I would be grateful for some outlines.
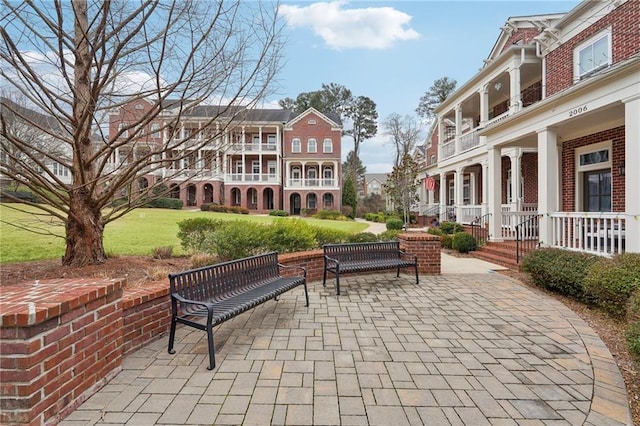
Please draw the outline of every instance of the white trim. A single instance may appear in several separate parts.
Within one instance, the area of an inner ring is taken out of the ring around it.
[[[613,177],[612,162],[612,140],[608,140],[601,142],[592,144],[577,148],[574,150],[575,174],[574,178],[575,200],[575,207],[576,211],[583,211],[583,191],[584,193],[582,173],[586,172],[604,169],[609,169]],[[606,149],[608,152],[608,160],[605,162],[580,166],[580,156],[592,152],[601,151]],[[611,179],[611,184],[613,187],[613,179]],[[611,188],[611,192],[613,195],[613,188]]]

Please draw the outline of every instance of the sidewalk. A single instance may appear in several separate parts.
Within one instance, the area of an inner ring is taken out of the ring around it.
[[[569,425],[631,425],[631,419],[623,380],[606,346],[583,320],[556,300],[536,292],[503,275],[490,272],[486,264],[467,267],[469,258],[452,258],[458,273],[449,272],[436,276],[421,276],[419,286],[407,274],[345,275],[342,295],[336,296],[332,281],[324,288],[320,282],[309,283],[310,306],[305,308],[303,292],[294,290],[216,327],[217,368],[208,370],[206,333],[183,327],[178,327],[175,356],[167,353],[165,337],[126,357],[120,374],[63,421],[61,425],[213,425],[264,424],[319,425]]]

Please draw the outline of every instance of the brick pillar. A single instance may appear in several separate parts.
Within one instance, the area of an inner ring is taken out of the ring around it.
[[[400,247],[408,253],[416,255],[418,260],[418,270],[420,274],[441,274],[441,239],[439,236],[421,232],[411,232],[409,233],[398,234],[398,238],[400,242]]]

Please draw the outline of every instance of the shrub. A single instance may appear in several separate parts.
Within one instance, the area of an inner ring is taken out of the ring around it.
[[[564,295],[570,296],[581,301],[584,295],[583,283],[590,266],[591,266],[597,258],[593,255],[554,248],[541,248],[530,252],[523,258],[523,270],[531,274],[531,278],[536,285],[546,288]]]
[[[640,288],[636,288],[632,294],[629,298],[627,305],[627,319],[629,323],[637,321],[640,321]]]
[[[181,210],[183,208],[183,204],[181,200],[173,198],[162,197],[158,198],[152,200],[145,204],[145,207],[154,208],[160,208]]]
[[[386,226],[387,230],[402,230],[404,225],[404,224],[402,220],[398,218],[390,218],[386,220]]]
[[[377,214],[376,214],[373,220],[374,222],[379,223],[385,223],[386,221],[386,217],[384,213],[379,213]]]
[[[350,234],[348,232],[341,230],[330,229],[321,227],[314,227],[316,244],[317,247],[321,247],[325,244],[336,243],[342,243],[347,242]]]
[[[446,234],[453,234],[464,231],[464,227],[460,224],[456,222],[442,222],[439,227],[442,232]]]
[[[177,235],[181,242],[182,247],[187,251],[196,252],[205,252],[205,242],[208,236],[214,233],[215,230],[225,225],[225,221],[209,218],[199,217],[197,218],[186,219],[177,223],[179,230]]]
[[[214,251],[222,261],[237,259],[254,255],[269,251],[266,247],[267,233],[268,227],[262,224],[240,220],[225,222],[225,225],[219,228],[208,236],[203,245],[205,248],[210,247],[210,249],[201,251],[209,252]]]
[[[232,213],[239,214],[249,214],[249,210],[247,208],[239,206],[232,206],[229,211]]]
[[[464,232],[458,232],[453,235],[452,242],[452,248],[457,251],[461,253],[467,253],[473,251],[477,248],[476,240],[471,234]]]
[[[370,232],[359,232],[361,233],[352,234],[348,236],[347,242],[352,243],[376,242],[380,240],[379,239],[378,236]]]
[[[229,212],[229,208],[227,206],[215,204],[211,204],[210,206],[209,204],[209,211],[222,213],[226,213]]]
[[[403,232],[401,231],[403,230],[386,230],[378,235],[378,240],[381,241],[391,241],[398,240],[398,235]]]
[[[444,234],[444,232],[441,236],[441,247],[447,249],[452,249],[453,239],[453,238],[451,234]]]
[[[153,255],[152,255],[154,259],[168,259],[172,257],[173,253],[173,247],[171,246],[161,246],[153,249]]]
[[[626,335],[626,339],[629,351],[636,359],[640,360],[640,321],[635,321],[630,324],[627,330]]]
[[[321,210],[312,216],[317,219],[334,220],[346,220],[346,216],[335,210]]]
[[[191,268],[198,268],[207,266],[215,264],[217,262],[217,258],[213,254],[207,253],[195,253],[190,257],[191,264]]]
[[[603,258],[594,263],[588,271],[584,281],[585,294],[588,300],[600,307],[613,316],[620,317],[626,314],[628,300],[634,292],[640,288],[640,255],[630,253],[617,256],[612,259]]]
[[[278,219],[275,223],[268,227],[265,236],[266,242],[265,251],[275,250],[281,253],[285,253],[308,250],[316,246],[316,232],[308,223],[301,219]]]
[[[200,210],[203,211],[209,211],[209,209],[211,205],[211,203],[203,203],[202,205],[201,203]]]
[[[287,211],[283,210],[271,210],[269,213],[270,216],[284,217],[289,216],[289,213]]]

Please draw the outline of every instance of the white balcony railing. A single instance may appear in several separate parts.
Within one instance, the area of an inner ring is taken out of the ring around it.
[[[279,183],[280,179],[278,174],[249,174],[237,173],[235,174],[226,174],[224,181],[230,183],[263,183],[272,184]]]
[[[451,141],[446,143],[441,146],[441,149],[442,159],[450,158],[451,157],[455,154],[455,141]]]
[[[293,178],[287,180],[287,186],[290,187],[336,187],[337,183],[336,179],[330,179],[326,178],[320,179],[317,178],[313,179],[297,179]]]
[[[240,143],[236,143],[232,145],[232,152],[247,152],[258,153],[262,152],[267,153],[277,153],[277,145],[268,143],[246,143],[244,144]]]
[[[549,246],[608,256],[624,252],[625,246],[625,218],[622,213],[608,212],[557,212],[550,214],[552,231],[552,241],[546,242]]]
[[[462,152],[467,150],[475,147],[479,145],[480,139],[477,130],[473,131],[460,136],[460,145]]]

